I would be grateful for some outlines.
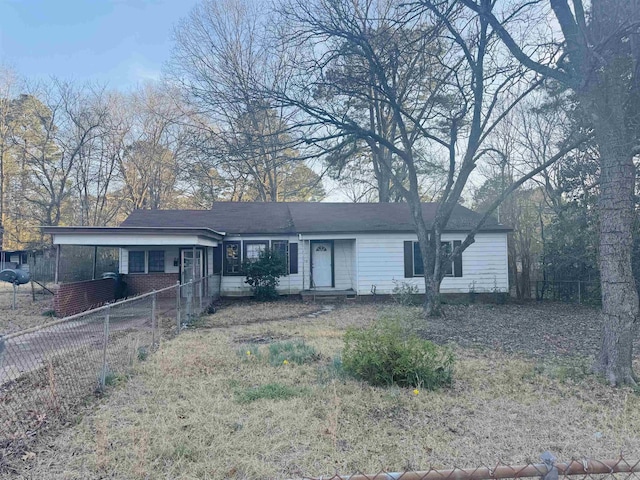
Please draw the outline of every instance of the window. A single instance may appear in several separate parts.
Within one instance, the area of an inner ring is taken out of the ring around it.
[[[148,273],[155,272],[165,272],[165,252],[162,250],[158,251],[148,251]]]
[[[422,257],[419,244],[418,242],[413,242],[413,272],[414,276],[424,276],[424,269]]]
[[[241,275],[241,262],[240,241],[228,241],[223,243],[224,252],[223,257],[223,267],[225,275]]]
[[[244,257],[246,261],[251,262],[255,261],[259,259],[261,253],[268,249],[268,241],[244,241]]]
[[[289,245],[288,241],[284,240],[276,240],[272,242],[272,250],[277,253],[284,258],[287,266],[286,269],[287,275],[290,269],[289,252]]]
[[[445,260],[452,252],[452,242],[441,242],[441,253],[443,260],[441,266],[445,276],[453,276],[454,272],[454,262]],[[420,248],[418,242],[413,242],[413,272],[414,276],[424,276],[424,268]]]
[[[145,251],[129,251],[128,257],[128,261],[129,265],[128,268],[129,273],[145,273]]]
[[[452,242],[441,242],[441,252],[442,260],[441,267],[445,276],[453,276],[454,268],[453,261],[447,259],[452,252],[453,251]]]

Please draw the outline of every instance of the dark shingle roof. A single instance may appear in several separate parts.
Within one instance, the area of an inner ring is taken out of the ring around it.
[[[176,227],[209,228],[229,234],[329,233],[387,232],[413,232],[414,228],[408,205],[403,203],[325,203],[299,202],[277,203],[249,202],[217,202],[211,210],[136,210],[120,225],[127,227]],[[461,206],[456,206],[445,231],[466,231],[475,226],[481,215]],[[425,203],[422,208],[425,220],[429,226],[435,215],[437,203]],[[491,217],[480,231],[510,231]]]

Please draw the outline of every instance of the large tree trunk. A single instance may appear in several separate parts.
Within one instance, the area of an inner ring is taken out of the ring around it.
[[[632,370],[633,342],[636,335],[639,312],[639,300],[632,269],[633,231],[635,201],[634,197],[635,171],[625,124],[624,107],[616,85],[606,85],[599,93],[592,105],[596,106],[596,134],[601,160],[600,187],[600,251],[599,259],[602,299],[603,333],[601,348],[595,367],[596,371],[604,376],[611,385],[629,384],[636,385],[636,379]]]
[[[440,298],[440,289],[441,277],[439,274],[439,262],[435,262],[439,255],[440,235],[437,230],[429,232],[426,226],[422,212],[422,205],[417,194],[412,197],[407,199],[414,222],[415,227],[423,262],[425,290],[425,298],[423,306],[423,312],[426,317],[437,317],[442,315],[442,308]]]
[[[425,275],[425,294],[424,313],[426,317],[440,317],[443,313],[440,295],[440,281],[434,277]]]

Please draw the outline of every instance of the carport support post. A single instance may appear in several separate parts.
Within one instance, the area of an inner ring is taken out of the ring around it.
[[[94,246],[93,258],[92,273],[92,279],[94,280],[96,279],[97,269],[97,253],[98,247],[96,246],[98,245]]]
[[[55,266],[54,283],[57,284],[59,283],[59,277],[60,257],[60,252],[61,246],[59,243],[57,246],[56,244],[56,249]]]
[[[152,334],[152,340],[151,349],[155,348],[156,338],[156,322],[157,324],[156,315],[156,309],[157,295],[155,290],[153,290],[151,298],[152,298],[151,311]]]
[[[195,310],[195,300],[196,274],[197,271],[196,266],[196,247],[192,245],[192,275],[191,296],[190,315],[189,322],[193,321],[192,317]],[[202,269],[202,265],[200,265],[200,269]]]
[[[176,285],[176,308],[177,334],[181,333],[180,332],[181,326],[181,292],[180,281],[178,281]]]
[[[107,350],[109,339],[109,331],[110,311],[110,307],[111,306],[107,305],[105,310],[104,325],[104,340],[103,347],[102,372],[100,382],[102,390],[104,389],[106,384],[107,368]]]

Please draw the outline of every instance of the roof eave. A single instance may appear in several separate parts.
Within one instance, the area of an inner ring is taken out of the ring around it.
[[[222,240],[226,234],[206,227],[124,227],[105,227],[83,226],[44,226],[40,228],[44,234],[61,234],[68,233],[89,235],[99,233],[124,234],[156,234],[161,233],[178,235],[188,233],[199,234],[204,234],[218,240]]]

